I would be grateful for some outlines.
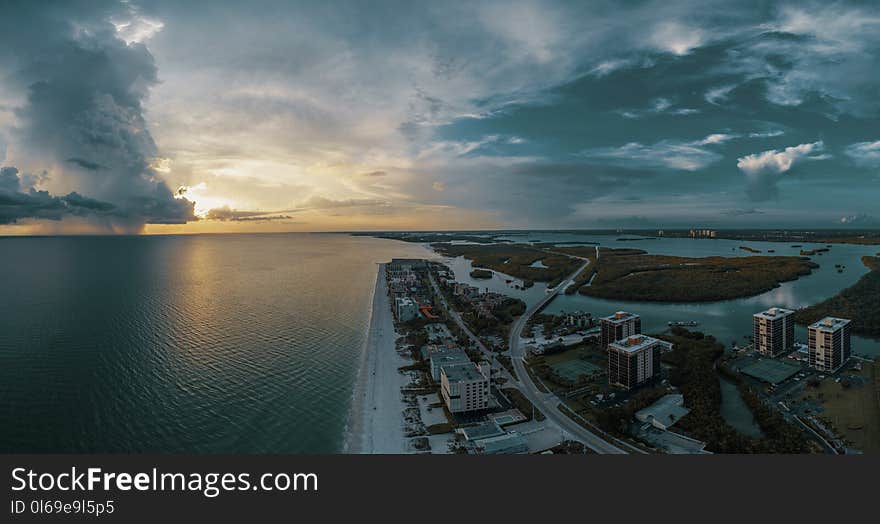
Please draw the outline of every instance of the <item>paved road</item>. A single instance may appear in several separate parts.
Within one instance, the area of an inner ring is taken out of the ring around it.
[[[625,450],[610,442],[596,432],[591,431],[577,423],[561,411],[557,406],[562,402],[555,394],[541,392],[532,380],[525,367],[523,360],[523,348],[521,342],[521,332],[530,318],[574,282],[577,277],[589,264],[589,260],[585,260],[584,264],[577,269],[570,277],[558,285],[539,301],[528,308],[524,314],[517,319],[511,327],[509,343],[512,363],[520,380],[520,389],[523,393],[545,416],[563,429],[568,437],[580,441],[593,451],[604,454],[626,454],[629,450]],[[641,451],[633,447],[632,451]]]

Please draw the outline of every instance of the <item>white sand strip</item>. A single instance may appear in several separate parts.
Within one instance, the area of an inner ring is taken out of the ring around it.
[[[396,353],[395,342],[398,336],[394,329],[393,319],[387,287],[384,264],[380,264],[373,296],[370,327],[362,358],[360,371],[355,389],[347,432],[348,436],[344,452],[348,453],[407,454],[408,440],[404,435],[403,416],[404,405],[400,389],[409,381],[397,370],[408,363]]]

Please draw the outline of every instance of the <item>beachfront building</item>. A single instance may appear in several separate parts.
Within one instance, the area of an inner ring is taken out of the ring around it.
[[[780,354],[791,352],[794,348],[794,321],[793,317],[794,311],[778,307],[774,307],[753,315],[753,334],[755,350],[767,356],[774,357]]]
[[[608,344],[608,376],[609,384],[619,386],[629,390],[647,382],[660,372],[661,341],[657,339],[643,335],[633,335],[624,339]]]
[[[389,273],[393,275],[412,272],[425,269],[427,266],[427,261],[420,259],[411,259],[393,258],[386,268]]]
[[[451,413],[468,412],[482,410],[488,408],[490,394],[488,377],[481,373],[476,364],[469,362],[459,364],[443,365],[440,369],[441,394],[448,409]]]
[[[409,322],[419,317],[419,310],[418,305],[412,298],[404,296],[395,298],[395,312],[399,322]]]
[[[831,317],[827,317],[807,327],[808,329],[808,359],[810,367],[819,371],[834,372],[844,365],[851,355],[851,347],[850,320]]]
[[[641,319],[639,315],[623,311],[619,311],[610,316],[600,318],[601,333],[600,338],[600,344],[602,349],[607,349],[610,343],[625,339],[632,335],[636,335],[641,333]]]
[[[456,364],[467,364],[472,362],[464,350],[458,348],[452,349],[443,349],[436,350],[431,352],[429,359],[430,369],[432,378],[436,381],[441,381],[441,367]]]

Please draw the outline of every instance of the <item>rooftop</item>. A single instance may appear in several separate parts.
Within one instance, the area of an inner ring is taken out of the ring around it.
[[[771,320],[782,318],[786,316],[794,313],[794,311],[789,309],[781,308],[777,307],[773,307],[761,312],[755,314],[754,316],[763,318]]]
[[[825,317],[825,318],[815,323],[810,325],[809,328],[813,328],[821,330],[826,330],[835,331],[850,323],[850,320],[833,317]]]
[[[528,452],[528,443],[524,437],[520,434],[515,432],[511,432],[500,435],[481,439],[476,443],[478,452],[484,454],[511,453],[524,453]]]
[[[611,315],[606,317],[602,317],[602,320],[604,320],[615,323],[618,323],[633,319],[640,318],[639,315],[623,311],[619,311]]]
[[[506,433],[496,422],[492,421],[479,424],[474,426],[463,428],[462,432],[468,441],[488,438],[503,435]]]
[[[683,395],[679,394],[669,394],[661,398],[651,405],[635,413],[635,418],[643,422],[649,422],[656,420],[665,427],[669,427],[689,413],[689,409],[684,407],[683,402]]]
[[[441,366],[441,372],[446,375],[449,381],[472,381],[485,378],[480,372],[477,367],[473,362],[469,362],[465,363],[459,363],[449,364]]]
[[[660,340],[644,335],[634,335],[627,338],[610,343],[609,348],[613,347],[613,348],[627,352],[632,353],[648,348],[660,342]]]
[[[464,351],[460,349],[454,349],[452,350],[443,350],[432,353],[430,356],[431,365],[435,366],[439,365],[444,366],[450,366],[456,364],[468,364],[472,362]]]

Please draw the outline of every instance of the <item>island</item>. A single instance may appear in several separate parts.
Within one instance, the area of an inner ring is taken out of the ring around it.
[[[599,298],[665,302],[700,302],[724,300],[753,296],[773,289],[783,282],[793,280],[811,273],[818,265],[803,257],[787,256],[763,256],[694,258],[648,254],[644,250],[600,248],[599,260],[592,266],[596,274],[589,285],[580,285],[578,293]],[[563,251],[587,255],[586,251],[567,248]]]
[[[475,267],[486,268],[521,279],[528,288],[530,282],[547,282],[550,287],[556,286],[584,262],[563,253],[558,253],[548,248],[536,248],[528,244],[468,244],[434,243],[431,247],[442,255],[452,257],[462,256],[470,260]],[[543,267],[533,265],[538,261],[543,261]]]
[[[493,272],[489,270],[480,268],[476,268],[470,272],[470,276],[475,279],[491,279],[493,275]]]

